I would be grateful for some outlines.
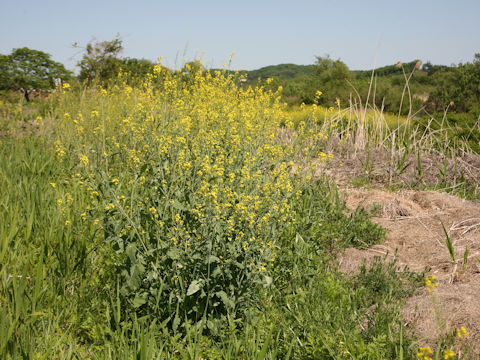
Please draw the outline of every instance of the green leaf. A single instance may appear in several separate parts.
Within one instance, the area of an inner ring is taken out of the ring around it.
[[[466,246],[464,254],[463,265],[463,270],[466,271],[467,266],[468,262],[469,250],[468,246]]]
[[[136,261],[136,255],[137,249],[135,244],[131,243],[127,245],[126,252],[126,253],[132,263],[135,263]]]
[[[218,291],[217,293],[216,291],[216,296],[219,297],[227,308],[234,308],[235,304],[227,295],[224,291]]]
[[[133,289],[138,289],[141,285],[142,280],[141,278],[145,270],[143,266],[138,264],[136,264],[132,267],[131,271],[131,275],[128,281],[127,282],[129,286]]]
[[[451,258],[454,263],[456,262],[456,258],[454,248],[450,237],[442,221],[441,224],[446,237],[446,245],[450,254]]]
[[[24,241],[27,242],[29,239],[31,235],[33,224],[35,213],[35,204],[33,203],[31,211],[29,216],[27,222],[25,230],[25,237]]]
[[[211,275],[214,278],[222,274],[222,272],[220,266],[216,266]]]
[[[132,303],[133,308],[137,308],[145,304],[147,300],[147,293],[141,293],[139,294],[137,293]]]
[[[257,360],[261,360],[265,359],[266,354],[272,337],[273,331],[273,325],[272,328],[271,328],[267,338],[264,343],[261,350],[258,354],[257,356]]]
[[[194,294],[200,290],[202,284],[200,280],[194,280],[190,285],[187,291],[187,296],[190,296]]]
[[[245,268],[244,264],[241,263],[236,261],[231,262],[238,268],[242,270]]]
[[[175,198],[173,205],[174,208],[178,210],[183,211],[184,211],[188,209],[183,205],[176,199]]]
[[[217,257],[213,255],[210,255],[207,259],[207,263],[219,262],[220,259]]]
[[[180,252],[179,250],[175,248],[170,248],[172,249],[168,250],[167,255],[170,259],[176,260],[180,259]]]
[[[172,324],[172,328],[175,333],[176,331],[177,330],[180,323],[180,317],[179,319],[178,314],[176,314]]]

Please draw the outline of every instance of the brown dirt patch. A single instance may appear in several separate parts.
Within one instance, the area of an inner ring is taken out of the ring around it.
[[[434,345],[438,336],[464,325],[470,332],[469,339],[474,347],[474,354],[480,354],[480,263],[475,260],[480,258],[480,204],[464,200],[452,195],[431,191],[405,191],[394,193],[381,190],[346,189],[345,196],[347,207],[352,210],[359,206],[367,208],[375,207],[378,215],[372,220],[388,230],[387,241],[364,250],[354,249],[347,249],[339,259],[341,270],[345,272],[355,272],[365,260],[369,261],[375,256],[391,258],[395,256],[399,266],[405,266],[414,271],[423,271],[426,267],[430,269],[427,275],[436,275],[439,283],[434,297],[423,289],[410,299],[404,308],[403,315],[405,324],[420,337],[422,344]],[[453,264],[445,243],[445,237],[442,222],[447,230],[452,240],[458,265]],[[467,267],[463,270],[463,255],[468,245],[469,251]]]

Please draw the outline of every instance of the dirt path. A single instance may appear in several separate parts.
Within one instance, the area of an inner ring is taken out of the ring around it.
[[[480,262],[476,260],[480,258],[480,205],[451,195],[430,191],[406,191],[393,193],[381,190],[344,189],[347,206],[352,210],[359,206],[368,208],[374,206],[379,208],[377,216],[372,220],[388,230],[386,242],[365,250],[347,249],[341,259],[341,269],[346,272],[352,272],[359,268],[363,261],[378,256],[396,257],[397,263],[415,271],[422,271],[426,267],[430,268],[428,275],[435,275],[438,280],[438,287],[435,295],[429,294],[425,288],[408,300],[403,313],[404,323],[420,337],[422,344],[433,346],[437,337],[442,333],[452,332],[460,326],[465,326],[470,333],[468,338],[473,346],[475,354],[480,354]],[[451,237],[456,254],[457,266],[453,263],[446,245],[442,222]],[[466,246],[469,250],[468,260],[465,270],[462,264]]]

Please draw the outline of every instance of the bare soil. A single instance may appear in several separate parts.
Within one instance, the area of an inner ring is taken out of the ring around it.
[[[368,261],[377,256],[386,257],[387,261],[395,257],[399,266],[405,266],[414,271],[423,271],[428,268],[427,276],[435,275],[438,280],[438,289],[430,294],[425,287],[408,300],[403,312],[403,319],[406,326],[420,338],[421,346],[426,345],[434,347],[438,338],[445,333],[451,333],[461,326],[465,326],[470,333],[467,338],[473,349],[473,353],[480,354],[480,262],[476,260],[480,258],[480,205],[448,194],[432,191],[411,191],[390,192],[383,190],[372,190],[344,188],[344,195],[348,209],[355,210],[358,206],[377,209],[377,216],[372,220],[388,230],[387,241],[364,250],[351,248],[346,250],[339,260],[343,272],[355,272],[364,261]],[[446,245],[445,237],[444,226],[452,240],[456,256],[456,265],[452,260]],[[464,254],[467,246],[469,250],[468,260],[464,269]]]

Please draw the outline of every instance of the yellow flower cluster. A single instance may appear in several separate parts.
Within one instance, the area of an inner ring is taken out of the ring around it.
[[[79,161],[84,165],[88,165],[89,161],[88,157],[87,156],[82,154],[82,155],[79,156]]]
[[[456,329],[456,336],[461,339],[462,339],[470,334],[469,333],[464,326],[460,326],[462,327]]]
[[[444,351],[444,359],[446,360],[454,358],[456,355],[454,351],[450,349]]]
[[[433,351],[432,350],[430,347],[420,347],[418,354],[417,352],[417,357],[423,360],[432,360]]]
[[[66,154],[66,153],[62,144],[60,140],[56,140],[58,141],[55,141],[55,149],[57,158],[59,159],[63,158]]]
[[[266,276],[276,260],[277,234],[285,229],[294,228],[297,216],[294,204],[302,197],[302,185],[312,177],[297,163],[306,156],[326,162],[333,160],[333,154],[323,152],[322,147],[329,135],[318,124],[318,113],[308,111],[307,118],[296,122],[280,99],[280,91],[271,91],[262,86],[253,88],[238,86],[241,74],[224,71],[204,71],[200,63],[187,64],[182,71],[172,71],[158,63],[140,86],[131,87],[121,73],[117,81],[106,89],[101,87],[89,89],[79,103],[74,91],[62,92],[55,129],[55,150],[58,158],[70,159],[78,174],[72,177],[75,187],[86,193],[90,203],[81,207],[74,224],[84,224],[90,220],[115,232],[112,237],[142,244],[162,244],[170,249],[172,254],[200,251],[209,243],[214,242],[212,253],[222,266],[234,269],[242,261],[246,271],[252,271],[260,277]],[[289,134],[303,141],[284,141],[281,134]],[[70,200],[66,195],[59,206],[69,206]]]
[[[434,289],[438,287],[438,283],[437,279],[435,275],[431,275],[433,276],[427,277],[425,279],[425,284],[427,287],[428,292],[431,293]]]
[[[323,162],[329,162],[333,160],[334,156],[332,153],[328,153],[320,152],[319,155],[319,160]]]

